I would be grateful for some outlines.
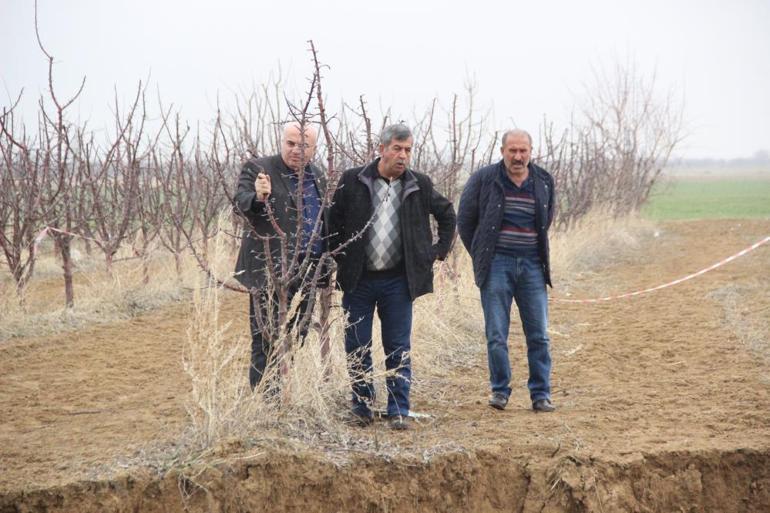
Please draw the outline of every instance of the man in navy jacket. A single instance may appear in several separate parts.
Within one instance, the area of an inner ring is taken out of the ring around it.
[[[462,241],[472,258],[475,281],[480,290],[485,322],[491,390],[490,407],[504,410],[510,395],[511,368],[508,353],[508,339],[511,307],[514,299],[518,308],[526,340],[529,369],[528,386],[533,409],[538,412],[550,412],[554,410],[550,395],[551,357],[547,332],[548,302],[546,285],[551,285],[548,240],[548,230],[552,222],[554,209],[554,181],[549,173],[531,162],[532,138],[524,130],[509,130],[503,134],[501,150],[502,161],[479,170],[471,176],[464,189],[458,209],[458,231]]]

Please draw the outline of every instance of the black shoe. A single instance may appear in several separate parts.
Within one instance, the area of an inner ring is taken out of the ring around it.
[[[500,392],[494,392],[488,402],[489,406],[498,410],[504,410],[506,406],[508,401],[508,397],[504,394]]]
[[[532,407],[535,412],[551,412],[555,411],[556,407],[551,403],[550,399],[541,399],[533,402]]]
[[[403,417],[399,415],[397,416],[391,417],[388,423],[389,428],[395,430],[401,431],[410,429],[410,425],[407,417]]]
[[[355,410],[355,409],[351,411],[350,418],[350,423],[356,426],[361,427],[367,427],[371,425],[374,421],[374,416],[371,410],[367,411]]]

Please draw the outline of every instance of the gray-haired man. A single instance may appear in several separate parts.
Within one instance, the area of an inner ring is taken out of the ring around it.
[[[345,344],[353,386],[353,413],[362,424],[369,424],[373,417],[371,406],[374,399],[374,389],[371,381],[372,361],[371,355],[372,325],[375,306],[381,321],[382,340],[386,356],[386,368],[393,373],[386,380],[388,395],[387,412],[393,428],[404,429],[408,427],[405,421],[409,413],[409,397],[411,377],[411,363],[409,358],[413,299],[433,291],[432,264],[437,259],[443,260],[449,252],[455,229],[455,213],[451,202],[436,191],[429,177],[408,168],[413,142],[411,131],[403,124],[387,126],[380,136],[379,157],[367,165],[345,171],[340,180],[330,212],[330,246],[332,250],[351,240],[338,258],[337,283],[344,292],[342,304],[349,321],[345,334]],[[431,214],[437,220],[438,240],[434,245],[430,222]]]

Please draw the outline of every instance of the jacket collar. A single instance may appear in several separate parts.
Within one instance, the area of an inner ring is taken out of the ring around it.
[[[279,178],[284,189],[292,204],[296,204],[294,196],[291,192],[293,189],[290,180],[290,174],[296,174],[296,171],[288,167],[283,160],[280,154],[274,155],[274,168],[278,170]],[[305,173],[312,173],[319,193],[323,197],[326,184],[325,178],[321,173],[320,169],[308,162],[305,168]]]
[[[364,166],[358,174],[359,180],[367,184],[367,186],[371,187],[375,179],[379,176],[378,165],[380,159],[379,157]],[[414,186],[417,182],[417,178],[412,169],[411,168],[407,168],[403,175],[403,188],[405,191],[409,188]]]

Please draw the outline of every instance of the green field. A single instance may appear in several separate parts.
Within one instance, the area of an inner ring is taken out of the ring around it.
[[[689,178],[669,179],[656,185],[650,197],[648,204],[643,207],[642,212],[645,217],[656,220],[723,218],[770,218],[770,179],[752,178]]]

